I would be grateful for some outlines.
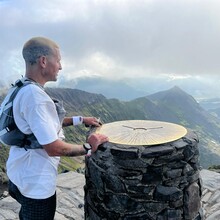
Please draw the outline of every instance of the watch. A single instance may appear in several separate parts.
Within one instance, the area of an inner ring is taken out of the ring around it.
[[[86,151],[87,154],[92,148],[90,144],[88,143],[84,143],[83,146]]]

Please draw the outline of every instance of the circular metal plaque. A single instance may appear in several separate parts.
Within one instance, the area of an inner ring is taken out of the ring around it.
[[[187,132],[186,128],[182,126],[176,124],[165,122],[160,121],[140,120],[127,120],[125,121],[118,121],[111,123],[104,124],[100,127],[96,129],[95,133],[99,133],[108,136],[110,142],[118,144],[129,145],[156,145],[171,142],[179,139],[184,136]]]

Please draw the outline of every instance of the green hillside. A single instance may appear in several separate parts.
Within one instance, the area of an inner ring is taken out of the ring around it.
[[[77,90],[59,90],[67,93],[68,99],[64,99],[64,103],[69,110],[68,114],[70,115],[75,114],[88,116],[92,115],[97,117],[101,117],[102,121],[106,123],[121,120],[133,120],[131,119],[139,120],[154,120],[165,121],[180,124],[190,129],[194,130],[198,134],[200,142],[200,158],[201,164],[205,169],[213,165],[220,164],[220,138],[219,134],[220,130],[220,120],[207,112],[196,102],[194,98],[177,87],[175,87],[168,90],[159,92],[146,97],[143,97],[127,102],[120,101],[116,99],[106,99],[104,96],[95,94],[88,93]],[[49,93],[56,96],[56,89],[50,89]],[[83,129],[79,131],[82,136],[84,132]],[[73,105],[73,99],[78,99]],[[81,96],[77,95],[81,94]]]
[[[200,157],[201,165],[205,168],[214,165],[220,165],[220,120],[207,112],[196,102],[194,98],[177,87],[175,87],[169,90],[159,92],[146,97],[141,97],[128,102],[122,101],[115,99],[106,99],[103,95],[90,93],[74,89],[47,88],[47,92],[53,97],[62,100],[67,111],[67,116],[78,115],[100,117],[103,122],[106,123],[122,120],[152,120],[165,121],[180,124],[186,127],[186,128],[194,130],[198,134],[200,142]],[[84,126],[79,126],[75,127],[69,127],[64,129],[66,137],[66,141],[79,144],[85,142],[87,133],[89,129]],[[79,170],[81,171],[84,166],[84,157],[72,158],[62,157],[59,172],[64,172],[67,170]],[[1,146],[0,163],[0,171],[5,171],[5,162],[7,158],[8,149]]]

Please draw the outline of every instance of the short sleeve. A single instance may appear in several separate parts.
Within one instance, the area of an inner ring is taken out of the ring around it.
[[[28,134],[33,133],[37,139],[40,144],[43,145],[51,143],[58,139],[58,132],[60,131],[61,127],[54,102],[52,100],[44,90],[35,85],[27,85],[19,91],[14,101],[13,108],[14,115],[15,121],[19,129],[24,133]]]

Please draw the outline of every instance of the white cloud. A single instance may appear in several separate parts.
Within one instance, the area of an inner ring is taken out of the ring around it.
[[[60,44],[63,64],[62,77],[74,78],[80,75],[101,75],[109,78],[136,77],[142,77],[148,75],[155,77],[162,74],[168,74],[172,79],[176,78],[200,75],[218,75],[220,71],[220,16],[219,12],[220,1],[216,0],[147,0],[62,0],[45,1],[23,0],[9,1],[0,1],[1,36],[0,41],[1,46],[0,50],[1,60],[0,67],[1,71],[0,75],[9,78],[20,75],[24,68],[21,52],[22,47],[25,41],[34,36],[45,36],[53,39]]]
[[[167,81],[172,81],[186,79],[192,78],[192,76],[190,75],[184,75],[174,74],[170,73],[172,74],[161,74],[165,76],[166,79],[167,77]]]

